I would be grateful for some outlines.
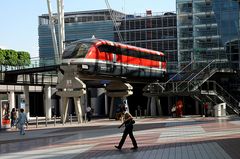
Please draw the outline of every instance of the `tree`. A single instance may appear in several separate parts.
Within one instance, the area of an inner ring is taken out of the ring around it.
[[[23,51],[7,50],[1,50],[0,48],[0,65],[18,66],[26,66],[30,64],[31,63],[30,58],[30,54],[27,52]]]
[[[18,53],[18,65],[22,66],[26,66],[30,64],[31,63],[30,58],[30,54],[28,52],[20,51]]]
[[[4,65],[5,63],[5,51],[1,49],[0,50],[0,65]]]
[[[16,66],[17,66],[18,62],[18,53],[14,50],[6,50],[5,49],[6,53],[5,57],[6,61],[5,65]]]

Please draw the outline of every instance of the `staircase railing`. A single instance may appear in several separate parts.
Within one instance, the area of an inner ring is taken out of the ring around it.
[[[147,92],[151,91],[153,93],[160,93],[164,91],[165,90],[166,90],[167,85],[172,81],[178,76],[194,62],[192,61],[189,63],[179,71],[177,73],[164,83],[160,83],[156,82],[157,83],[152,83],[148,85],[143,88],[143,91]],[[175,85],[174,87],[174,83],[171,83],[171,86],[170,86],[174,92]]]
[[[222,68],[222,64],[224,64],[228,61],[224,60],[217,60],[215,59],[210,62],[202,69],[195,74],[196,75],[192,74],[190,75],[187,81],[188,81],[186,84],[186,80],[181,82],[182,83],[175,85],[180,88],[175,88],[175,90],[188,91],[195,91],[197,89],[206,81],[214,74],[216,73],[219,68]],[[203,76],[201,78],[201,75],[205,75]],[[207,72],[206,74],[206,70],[208,70]],[[207,77],[206,75],[207,73]]]
[[[181,74],[179,73],[181,73],[193,63],[195,61],[192,61],[189,63],[183,68],[179,71],[167,81],[164,83],[163,84],[165,85],[171,81],[177,76]]]
[[[197,64],[202,64],[200,65],[204,68],[200,69],[198,69],[202,67],[200,67],[197,69],[188,73],[188,72],[185,70],[195,62],[193,61],[189,63],[183,68],[168,80],[164,83],[152,83],[143,89],[146,91],[149,90],[147,91],[153,90],[151,91],[156,93],[169,92],[177,93],[186,92],[191,92],[195,91],[205,82],[213,75],[220,69],[218,68],[224,68],[222,64],[224,64],[228,61],[224,60],[213,60],[208,63],[204,62],[196,63]],[[174,81],[175,78],[180,75],[182,76],[180,77],[184,77],[184,79],[178,81]],[[183,76],[180,74],[184,72],[185,74],[185,76]],[[189,75],[187,76],[186,76],[187,74]]]
[[[200,71],[194,76],[189,80],[187,85],[189,86],[191,84],[189,83],[193,83],[191,82],[198,77],[201,73],[207,69],[210,69],[210,66],[217,60],[213,60],[209,63]],[[210,78],[210,76],[209,76],[204,79],[198,82],[197,83],[198,86],[200,83],[204,83],[206,80]],[[188,87],[188,91],[191,91],[189,89],[190,87]]]
[[[226,103],[232,110],[238,114],[239,114],[240,110],[239,101],[236,99],[220,85],[215,81],[207,81],[206,84],[207,87],[201,89],[203,90],[205,89],[209,92],[211,91],[215,92],[215,94],[221,101]]]
[[[218,68],[217,64],[218,65],[220,63],[227,62],[224,60],[213,60],[207,64],[204,68],[199,71],[195,72],[197,73],[192,73],[184,80],[179,82],[175,82],[175,84],[172,83],[170,87],[168,85],[168,88],[172,88],[169,90],[173,92],[177,91],[180,92],[188,91],[188,92],[197,90],[201,85],[205,82],[213,75],[217,72]],[[167,84],[168,84],[170,80],[169,80],[165,83],[164,87],[167,87],[166,83]],[[216,65],[213,67],[211,66]],[[192,64],[192,63],[193,62],[189,63]]]
[[[195,91],[197,89],[205,82],[213,75],[217,72],[218,69],[215,68],[215,69],[210,70],[210,72],[208,72],[207,76],[206,76],[201,80],[197,81],[193,81],[189,82],[195,87],[191,88],[191,91]]]

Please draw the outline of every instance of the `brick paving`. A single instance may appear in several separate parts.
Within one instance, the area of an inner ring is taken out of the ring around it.
[[[68,124],[62,125],[60,124],[55,127],[49,124],[48,127],[40,126],[36,129],[34,125],[29,126],[24,136],[20,136],[18,132],[14,129],[10,131],[0,131],[0,159],[7,159],[19,158],[30,159],[46,159],[50,158],[63,159],[132,159],[136,158],[139,159],[240,159],[240,153],[239,149],[240,145],[240,118],[236,117],[227,117],[217,118],[209,117],[205,118],[193,116],[192,117],[174,118],[146,118],[136,119],[136,123],[134,129],[134,134],[138,143],[139,150],[129,150],[132,146],[131,140],[128,137],[121,151],[114,148],[114,145],[117,145],[122,135],[122,129],[118,129],[119,121],[104,119],[99,119],[88,123],[78,124]]]

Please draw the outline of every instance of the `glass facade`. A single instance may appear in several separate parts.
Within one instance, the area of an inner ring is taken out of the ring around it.
[[[110,16],[108,10],[97,10],[93,11],[73,12],[71,12],[65,13],[65,43],[85,38],[90,38],[94,35],[96,38],[109,40],[113,41],[114,39],[114,26]],[[39,57],[42,58],[46,58],[54,57],[54,52],[53,48],[51,30],[50,31],[49,16],[45,14],[39,17],[39,25],[38,29],[39,39]],[[122,19],[123,16],[124,18],[124,14],[116,11],[113,11],[114,16],[118,19]],[[58,34],[57,17],[58,16],[54,15],[55,20],[55,24],[56,35],[58,39]]]
[[[240,61],[239,56],[239,13],[239,0],[177,0],[177,19],[178,41],[178,58],[180,66],[183,66],[193,60],[197,62],[209,62],[216,59],[219,60],[223,60],[230,64],[233,69],[239,70],[239,65]]]
[[[168,72],[174,72],[177,67],[177,35],[176,18],[176,14],[171,12],[163,13],[156,13],[152,14],[151,11],[147,11],[147,13],[143,14],[127,15],[124,19],[120,21],[119,29],[124,43],[130,44],[131,45],[145,48],[164,52],[166,56],[168,67]],[[118,35],[115,31],[115,41],[119,41]]]

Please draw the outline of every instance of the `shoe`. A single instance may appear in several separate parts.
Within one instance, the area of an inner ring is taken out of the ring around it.
[[[136,147],[132,147],[131,150],[137,150],[138,149],[137,145]]]
[[[115,145],[115,148],[119,149],[120,151],[121,149],[121,147]]]

